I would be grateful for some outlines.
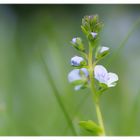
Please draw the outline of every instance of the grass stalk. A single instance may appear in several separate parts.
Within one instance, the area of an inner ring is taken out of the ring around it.
[[[115,52],[116,53],[112,53],[114,54],[111,58],[107,63],[107,66],[112,64],[112,63],[117,57],[121,51],[125,46],[127,42],[132,35],[135,31],[140,25],[140,19],[136,20],[136,21],[133,25],[131,29],[130,29],[125,37],[121,42],[119,46],[117,48]]]
[[[42,65],[44,68],[48,79],[51,85],[54,92],[53,92],[59,105],[63,112],[68,124],[69,124],[70,127],[73,134],[74,135],[76,136],[77,135],[76,131],[72,122],[72,120],[69,115],[67,110],[66,109],[64,104],[61,99],[59,95],[60,95],[59,92],[56,87],[54,83],[48,68],[43,56],[41,52],[40,53],[40,57]]]

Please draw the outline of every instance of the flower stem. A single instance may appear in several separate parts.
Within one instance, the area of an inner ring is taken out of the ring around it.
[[[100,135],[105,136],[105,131],[104,127],[103,120],[99,104],[99,97],[96,90],[94,82],[94,80],[93,75],[94,77],[93,73],[94,65],[92,59],[93,61],[92,55],[93,49],[90,43],[89,46],[89,50],[88,61],[89,71],[90,85],[91,90],[93,98],[93,102],[95,103],[96,112],[98,121],[99,124],[102,129],[102,134]]]
[[[102,129],[102,135],[105,136],[105,130],[103,122],[103,120],[101,112],[99,105],[100,104],[96,102],[95,104],[97,116],[99,124]]]

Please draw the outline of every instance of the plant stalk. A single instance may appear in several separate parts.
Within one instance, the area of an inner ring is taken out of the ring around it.
[[[102,136],[105,136],[105,130],[102,116],[100,108],[99,103],[95,103],[96,111],[99,124],[102,129]]]
[[[69,125],[74,136],[77,136],[77,133],[73,124],[71,117],[70,117],[68,112],[65,107],[64,102],[63,104],[62,100],[59,95],[60,95],[53,81],[48,68],[43,57],[42,53],[40,51],[40,58],[43,66],[45,70],[50,83],[53,88],[54,92],[53,92],[56,98],[59,105],[63,112],[68,124],[69,124]]]
[[[94,67],[93,60],[92,56],[93,57],[92,55],[93,49],[90,43],[89,46],[89,50],[88,61],[89,71],[90,85],[91,90],[93,98],[93,102],[95,103],[96,112],[98,121],[99,124],[102,129],[102,134],[100,135],[105,136],[105,130],[102,116],[99,104],[99,97],[96,90],[94,82],[94,80],[93,75],[94,77],[93,72]]]

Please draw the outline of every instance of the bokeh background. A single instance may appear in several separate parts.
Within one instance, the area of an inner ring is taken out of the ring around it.
[[[91,98],[90,91],[87,89],[78,91],[74,91],[72,85],[69,84],[67,80],[67,74],[73,69],[70,65],[70,58],[79,53],[71,47],[70,42],[73,37],[81,36],[85,42],[86,40],[80,29],[81,20],[84,15],[98,14],[101,20],[104,24],[104,27],[101,33],[101,45],[110,47],[111,53],[100,63],[107,67],[108,70],[117,73],[119,76],[119,80],[117,86],[104,93],[101,98],[101,108],[103,115],[107,135],[118,136],[123,136],[140,135],[140,5],[98,5],[94,4],[80,5],[0,5],[0,135],[13,136],[13,135],[28,136],[38,136],[42,135],[49,136],[62,136],[85,135],[90,135],[79,128],[78,123],[81,120],[97,120],[94,105]]]

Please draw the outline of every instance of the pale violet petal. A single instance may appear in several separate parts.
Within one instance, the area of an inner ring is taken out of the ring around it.
[[[109,48],[104,46],[102,46],[100,50],[100,53],[102,53],[109,50]]]
[[[107,83],[108,87],[112,87],[116,85],[114,84],[117,80],[118,82],[118,78],[119,79],[117,74],[113,73],[109,72],[111,73],[108,73],[108,79]]]
[[[75,66],[79,66],[82,61],[84,61],[84,59],[83,58],[78,56],[75,56],[71,58],[71,65]]]
[[[72,43],[76,43],[76,39],[78,39],[76,37],[72,39]]]
[[[89,73],[87,69],[85,68],[81,68],[81,69],[84,73],[87,78],[89,74]]]
[[[75,69],[71,71],[68,75],[68,81],[71,82],[78,80],[82,79],[81,78],[80,74],[79,73],[79,69]]]
[[[73,88],[76,90],[76,91],[81,89],[82,85],[78,85]]]
[[[91,32],[92,37],[94,38],[98,35],[97,34],[96,32]]]
[[[108,73],[106,69],[104,69],[106,68],[101,65],[96,65],[94,69],[94,73],[95,79],[96,79],[101,83],[105,83],[106,85],[108,77]]]

